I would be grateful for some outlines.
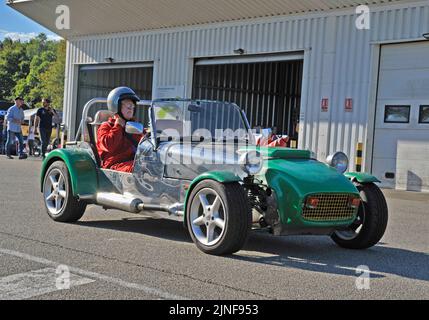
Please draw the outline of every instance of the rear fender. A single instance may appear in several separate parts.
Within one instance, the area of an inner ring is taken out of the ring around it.
[[[57,149],[48,154],[44,162],[42,167],[40,185],[42,191],[45,175],[51,165],[57,161],[61,161],[65,163],[69,171],[72,187],[73,195],[77,197],[81,195],[95,195],[98,187],[97,170],[96,164],[88,151],[80,149]]]

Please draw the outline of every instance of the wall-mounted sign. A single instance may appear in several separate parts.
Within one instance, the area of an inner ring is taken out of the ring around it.
[[[155,96],[156,99],[169,99],[184,98],[185,93],[184,95],[185,87],[183,86],[165,86],[161,87],[157,87],[156,93]]]
[[[352,112],[353,110],[353,99],[351,98],[347,98],[345,101],[345,111],[348,112]]]
[[[323,98],[321,104],[321,108],[322,112],[328,112],[329,108],[329,99],[327,98]]]

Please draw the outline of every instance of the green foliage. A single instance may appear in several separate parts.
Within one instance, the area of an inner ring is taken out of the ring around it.
[[[27,42],[15,41],[7,38],[0,42],[0,100],[11,100],[18,95],[23,96],[26,101],[32,103],[34,107],[38,106],[42,98],[47,97],[52,100],[54,108],[62,110],[63,104],[64,78],[66,50],[65,41],[49,41],[45,34],[40,34],[35,38]]]

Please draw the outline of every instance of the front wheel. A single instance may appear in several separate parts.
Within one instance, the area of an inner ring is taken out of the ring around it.
[[[225,255],[234,253],[242,249],[247,239],[251,225],[251,218],[250,209],[246,195],[240,184],[234,183],[222,184],[211,180],[207,180],[199,183],[192,191],[190,195],[186,211],[186,215],[187,227],[193,241],[200,250],[208,254],[217,255]]]
[[[346,230],[337,231],[332,235],[332,239],[341,247],[349,249],[367,249],[377,244],[383,237],[387,227],[388,221],[388,207],[384,196],[380,189],[374,184],[363,184],[357,183],[355,184],[363,200],[359,209],[357,218],[353,224]]]
[[[73,195],[70,177],[67,167],[64,162],[58,161],[52,164],[47,171],[44,178],[43,189],[44,202],[48,214],[54,221],[70,223],[78,221],[83,215],[86,209],[86,203],[77,200]]]

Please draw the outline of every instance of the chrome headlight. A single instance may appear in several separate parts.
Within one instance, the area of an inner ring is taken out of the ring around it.
[[[338,152],[336,153],[331,155],[327,158],[327,162],[329,166],[336,168],[338,172],[342,173],[346,172],[349,166],[349,160],[347,156],[347,155],[342,152]]]
[[[255,175],[259,173],[262,169],[263,165],[263,161],[262,156],[259,151],[250,151],[243,154],[242,154],[239,161],[241,169],[246,173],[250,175]]]

